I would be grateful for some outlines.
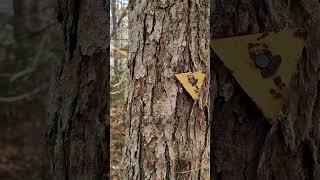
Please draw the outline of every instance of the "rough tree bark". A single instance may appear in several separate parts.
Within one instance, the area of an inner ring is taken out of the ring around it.
[[[129,10],[129,55],[128,60],[130,71],[130,80],[127,90],[127,118],[126,145],[124,153],[125,176],[129,179],[179,179],[183,178],[200,179],[209,178],[209,123],[207,117],[207,108],[206,103],[194,102],[190,95],[185,91],[175,77],[175,73],[200,70],[205,70],[209,59],[209,0],[157,1],[139,0],[141,1],[132,1]]]
[[[211,174],[214,180],[252,180],[277,179],[285,180],[320,179],[320,157],[318,156],[320,148],[320,95],[319,81],[320,55],[319,43],[320,37],[320,3],[316,0],[266,0],[262,1],[254,0],[231,0],[227,1],[217,0],[211,0],[211,38],[218,38],[283,29],[286,25],[290,27],[305,27],[308,32],[306,45],[298,65],[297,73],[291,80],[289,100],[287,105],[288,113],[282,120],[270,126],[252,101],[241,89],[229,72],[217,58],[211,57],[211,87],[215,88],[210,92],[212,101],[211,154],[212,165]]]
[[[64,36],[64,45],[65,53],[59,64],[55,73],[51,88],[51,94],[49,106],[49,126],[47,138],[49,148],[51,169],[50,173],[53,180],[102,180],[108,178],[109,162],[109,53],[109,0],[58,0],[58,20],[61,22]]]

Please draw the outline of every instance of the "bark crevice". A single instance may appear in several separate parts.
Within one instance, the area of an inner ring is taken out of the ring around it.
[[[58,65],[51,84],[50,93],[47,143],[49,147],[50,161],[51,168],[50,173],[53,180],[74,180],[79,179],[98,180],[109,178],[109,98],[108,94],[109,90],[109,50],[107,46],[109,43],[109,30],[106,26],[109,22],[108,12],[109,10],[109,1],[97,1],[93,2],[70,0],[65,1],[58,1],[57,9],[58,11],[57,17],[62,27],[64,38],[64,54]],[[107,4],[108,6],[100,6],[103,5]],[[89,36],[85,33],[89,32]],[[87,46],[89,50],[85,49]]]

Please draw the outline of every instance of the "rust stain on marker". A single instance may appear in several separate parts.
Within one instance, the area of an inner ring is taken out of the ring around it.
[[[191,72],[181,73],[175,74],[175,75],[180,82],[188,93],[189,93],[194,100],[198,100],[200,96],[200,92],[199,92],[205,81],[205,77],[206,77],[205,71],[197,71],[195,72]]]
[[[257,106],[263,113],[267,119],[276,120],[279,113],[287,97],[287,88],[292,76],[296,71],[297,63],[300,58],[305,43],[306,31],[296,28],[294,29],[287,29],[277,32],[271,32],[256,34],[212,40],[210,46],[219,57],[224,64],[232,73],[232,74],[244,90],[253,100]]]

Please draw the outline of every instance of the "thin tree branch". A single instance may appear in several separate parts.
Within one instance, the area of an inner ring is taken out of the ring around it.
[[[21,41],[31,38],[40,34],[43,32],[44,32],[54,26],[58,25],[58,22],[53,22],[49,24],[45,27],[37,31],[31,33],[27,35],[21,35],[21,36],[16,38],[17,41]]]
[[[35,71],[37,67],[40,64],[38,63],[40,60],[40,56],[42,53],[45,45],[48,39],[48,37],[47,36],[43,36],[39,47],[38,49],[39,49],[36,55],[35,56],[32,64],[31,67],[29,67],[23,70],[12,75],[11,79],[10,77],[10,82],[14,82],[15,80],[19,78],[27,75],[30,74]]]
[[[123,89],[121,89],[121,90],[113,92],[110,92],[111,95],[114,95],[119,94],[125,90]]]
[[[34,89],[30,92],[15,96],[9,97],[0,97],[0,102],[11,103],[22,100],[26,99],[30,99],[33,96],[37,94],[43,90],[47,88],[48,88],[48,83],[46,83]]]
[[[114,88],[115,88],[122,84],[123,83],[125,79],[125,74],[127,73],[123,73],[120,80],[118,81],[119,82],[114,85],[111,86]]]

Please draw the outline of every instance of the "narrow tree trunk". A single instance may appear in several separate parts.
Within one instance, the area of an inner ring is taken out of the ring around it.
[[[30,35],[31,33],[36,31],[38,30],[40,21],[39,16],[39,3],[38,1],[30,0],[13,0],[14,15],[13,22],[15,34],[17,37],[26,36]]]
[[[117,15],[117,0],[111,0],[111,5],[112,11],[111,9],[112,17],[112,34],[113,44],[115,49],[119,48],[119,44],[118,33]],[[113,56],[114,66],[114,71],[116,75],[118,75],[119,69],[119,57],[118,57],[115,52]]]
[[[277,179],[285,180],[320,179],[320,160],[318,156],[320,145],[320,136],[319,132],[320,118],[319,74],[320,56],[319,42],[320,36],[320,5],[318,0],[271,0],[259,1],[255,0],[237,1],[233,0],[227,1],[211,0],[211,37],[216,38],[228,37],[282,29],[287,25],[291,27],[303,27],[309,31],[305,49],[298,65],[297,73],[291,80],[289,102],[285,105],[289,110],[288,114],[280,121],[271,126],[258,110],[251,99],[245,94],[229,72],[217,58],[212,57],[211,61],[213,62],[211,74],[212,79],[211,86],[216,86],[211,95],[211,100],[213,105],[212,118],[211,156],[212,164],[211,174],[214,180],[252,180]]]
[[[141,0],[133,2],[129,15],[129,56],[128,61],[131,74],[127,95],[127,120],[126,143],[124,154],[125,176],[129,179],[204,179],[209,179],[209,123],[207,117],[207,106],[194,101],[177,80],[174,74],[191,71],[205,70],[209,59],[208,53],[209,37],[209,11],[208,0],[156,1]]]
[[[108,178],[109,161],[109,70],[109,26],[109,1],[101,0],[58,0],[58,20],[62,23],[62,27],[65,40],[64,45],[65,51],[64,56],[59,64],[54,77],[51,88],[51,95],[49,107],[49,118],[48,141],[51,164],[51,178],[57,180],[103,180]]]

